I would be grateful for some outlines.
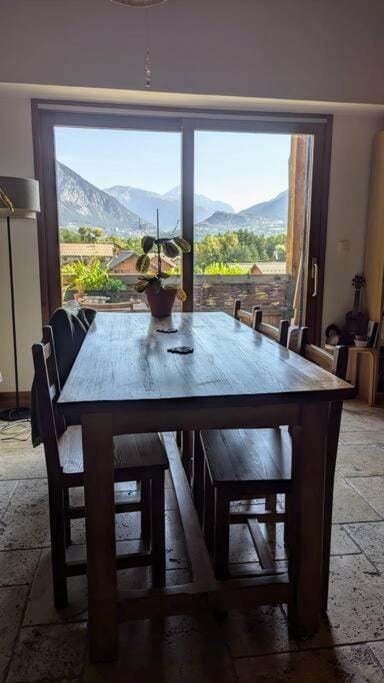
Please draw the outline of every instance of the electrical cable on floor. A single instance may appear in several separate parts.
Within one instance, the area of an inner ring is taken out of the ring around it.
[[[6,423],[0,427],[0,441],[27,441],[30,439],[31,431],[31,422],[29,418],[24,420],[12,421]]]

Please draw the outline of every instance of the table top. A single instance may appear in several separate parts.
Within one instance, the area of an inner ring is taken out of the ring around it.
[[[222,312],[196,312],[192,313],[174,313],[171,318],[158,320],[145,313],[98,313],[85,339],[58,401],[58,406],[63,412],[71,406],[79,413],[91,409],[109,410],[130,405],[134,402],[168,400],[215,399],[215,405],[231,397],[255,404],[286,402],[305,399],[333,401],[353,398],[356,390],[350,385]],[[174,346],[189,346],[195,350],[190,355],[177,355],[166,351]],[[179,332],[172,334],[160,333],[158,329],[175,327]]]

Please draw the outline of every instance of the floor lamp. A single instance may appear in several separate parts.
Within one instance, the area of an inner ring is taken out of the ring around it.
[[[10,282],[11,304],[13,339],[14,367],[16,397],[14,407],[4,410],[0,412],[0,420],[13,421],[25,419],[29,417],[29,409],[20,407],[19,381],[18,372],[16,327],[15,310],[14,281],[12,251],[11,228],[11,219],[30,219],[36,218],[36,213],[40,211],[39,184],[36,180],[27,178],[5,177],[0,176],[0,218],[6,218],[8,243],[9,271]]]

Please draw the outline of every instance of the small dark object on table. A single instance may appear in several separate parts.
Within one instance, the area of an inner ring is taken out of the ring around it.
[[[159,328],[155,331],[162,333],[169,334],[173,333],[177,333],[179,331],[175,328],[165,328],[163,329]]]
[[[172,353],[181,354],[183,355],[193,353],[193,348],[185,346],[181,346],[179,347],[175,347],[167,349],[168,352]]]

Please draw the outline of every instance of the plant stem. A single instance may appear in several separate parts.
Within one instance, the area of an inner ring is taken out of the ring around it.
[[[161,248],[159,244],[157,242],[158,258],[158,272],[157,274],[160,279],[161,267]],[[157,235],[157,239],[158,241],[160,236],[159,231],[159,210],[157,207],[156,214],[156,221]]]

